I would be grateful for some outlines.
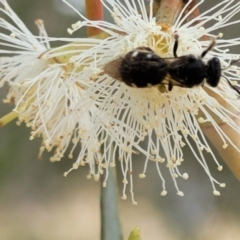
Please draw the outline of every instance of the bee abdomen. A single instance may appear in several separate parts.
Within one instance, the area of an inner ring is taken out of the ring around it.
[[[150,48],[144,48],[142,49],[137,49],[126,54],[122,61],[120,65],[120,69],[119,69],[122,81],[129,86],[134,87],[142,88],[149,87],[160,84],[162,80],[166,77],[167,73],[167,65],[166,61],[153,52]]]

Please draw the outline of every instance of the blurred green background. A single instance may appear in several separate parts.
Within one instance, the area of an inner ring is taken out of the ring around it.
[[[100,185],[92,180],[86,180],[87,167],[72,172],[66,179],[62,174],[71,167],[73,162],[67,158],[57,163],[50,163],[48,154],[44,154],[43,159],[38,161],[37,157],[40,139],[29,141],[29,130],[23,125],[19,127],[13,122],[0,129],[0,239],[5,240],[95,240],[99,239],[100,227],[99,199]],[[186,149],[187,159],[181,167],[182,172],[188,172],[190,177],[187,181],[179,181],[179,186],[185,194],[184,198],[176,196],[176,191],[168,172],[163,165],[162,171],[167,181],[168,196],[160,198],[161,184],[154,164],[150,164],[145,179],[139,180],[138,175],[142,170],[144,162],[143,158],[134,159],[134,177],[135,196],[139,206],[132,206],[130,198],[125,202],[119,198],[120,206],[120,212],[125,240],[133,227],[138,226],[142,229],[142,240],[149,240],[207,239],[230,240],[240,239],[240,184],[234,177],[219,157],[220,163],[225,166],[223,172],[218,172],[211,158],[209,165],[213,176],[221,182],[226,182],[226,188],[222,189],[220,198],[213,196],[209,179],[188,149]],[[34,34],[39,33],[33,21],[40,18],[44,20],[47,31],[50,36],[59,37],[68,36],[66,29],[73,23],[79,20],[78,16],[63,3],[59,0],[9,0],[8,2],[23,21]],[[229,38],[235,34],[240,34],[239,28],[231,25],[224,33]],[[0,104],[0,115],[2,116],[12,110],[12,106]],[[79,9],[84,7],[83,0],[70,1]],[[200,7],[207,8],[219,2],[218,0],[212,0]],[[7,86],[0,90],[1,100],[6,95]],[[85,30],[73,34],[77,37],[85,35]],[[120,171],[118,175],[120,184],[122,179]],[[123,188],[119,183],[119,192]]]

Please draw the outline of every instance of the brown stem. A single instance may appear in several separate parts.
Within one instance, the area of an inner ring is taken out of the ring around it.
[[[87,18],[94,21],[101,20],[103,20],[103,9],[102,5],[101,0],[85,0],[85,9]],[[88,37],[90,37],[98,34],[102,31],[100,29],[92,27],[88,27],[87,29],[87,33]]]
[[[148,5],[146,5],[146,10],[148,13],[149,14],[150,13],[150,9],[153,9],[151,10],[153,11],[152,15],[155,16],[156,16],[156,15],[159,10],[160,6],[160,1],[162,0],[157,1],[157,0],[153,2],[152,8],[150,6],[150,4]]]
[[[213,127],[211,123],[206,122],[201,125],[200,125],[202,130],[206,137],[210,140],[217,150],[225,162],[239,181],[240,181],[240,154],[229,142],[227,148],[223,148],[223,142],[216,131]],[[212,116],[214,120],[217,124],[218,124],[221,129],[231,140],[234,143],[239,150],[240,148],[240,135],[227,124],[225,123],[219,118],[214,115]],[[211,97],[213,97],[217,100],[220,105],[237,115],[239,112],[231,107],[224,99],[212,91],[205,89]],[[240,126],[240,121],[237,117],[236,119],[233,119],[236,125]]]
[[[240,182],[240,154],[230,143],[229,145],[225,150],[223,147],[223,143],[215,129],[212,127],[205,127],[207,128],[202,128],[202,130],[207,137],[217,149],[220,155],[233,173]],[[221,125],[220,123],[220,128],[225,132],[236,146],[240,149],[240,138],[239,133],[238,133],[226,124],[222,123]],[[235,123],[240,126],[240,120],[236,118]]]
[[[182,0],[161,0],[160,5],[160,7],[156,15],[156,22],[160,24],[173,25],[174,22],[181,11],[183,6],[183,4]]]
[[[195,8],[194,11],[190,12],[192,13],[188,15],[185,21],[186,22],[188,22],[200,15],[200,11],[199,8]],[[185,15],[192,9],[196,6],[197,2],[196,0],[192,0],[192,1],[188,6],[184,12],[184,16]],[[199,20],[197,21],[195,21],[194,24],[196,24],[200,22]],[[189,0],[185,1],[185,3],[189,2],[187,1]]]

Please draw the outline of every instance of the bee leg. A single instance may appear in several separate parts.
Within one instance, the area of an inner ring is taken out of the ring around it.
[[[224,77],[227,81],[230,87],[236,91],[237,92],[239,96],[238,97],[240,96],[240,92],[239,89],[234,86],[233,85],[228,78]]]
[[[168,91],[172,91],[173,87],[172,83],[170,82],[169,81],[168,87]]]
[[[179,35],[177,34],[174,35],[175,40],[173,48],[173,53],[174,57],[178,58],[176,57],[179,57],[177,55],[178,43]]]

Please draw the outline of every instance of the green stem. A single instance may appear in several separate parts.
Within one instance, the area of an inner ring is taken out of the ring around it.
[[[101,240],[121,240],[123,239],[121,226],[119,217],[118,202],[117,182],[116,179],[116,168],[114,167],[115,168],[110,167],[109,170],[109,174],[108,178],[107,185],[106,187],[101,186],[101,201],[100,205],[101,211]]]
[[[1,118],[0,119],[0,127],[3,127],[4,126],[13,120],[18,117],[18,113],[13,111],[11,111],[11,112],[7,114]]]

